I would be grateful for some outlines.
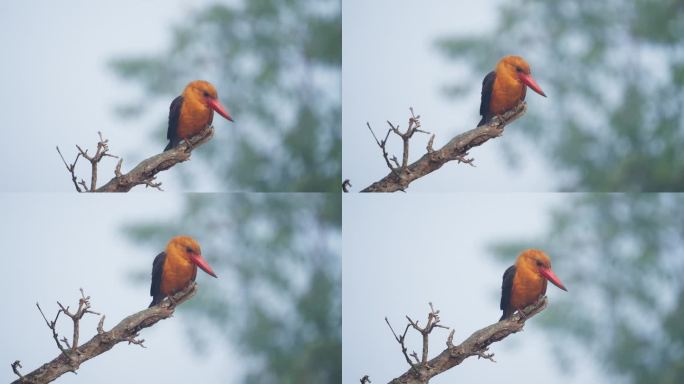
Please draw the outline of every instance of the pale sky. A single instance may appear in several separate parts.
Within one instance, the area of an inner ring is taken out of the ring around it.
[[[352,180],[352,191],[358,191],[390,173],[379,150],[366,125],[368,121],[378,135],[387,133],[387,120],[399,124],[402,130],[406,128],[411,106],[420,115],[423,128],[436,134],[434,147],[439,148],[457,134],[474,128],[479,120],[480,88],[483,77],[494,68],[482,68],[481,77],[464,79],[465,70],[445,59],[435,46],[435,39],[460,33],[467,34],[485,31],[494,26],[497,0],[469,2],[467,6],[444,0],[413,1],[380,0],[374,1],[344,0],[343,8],[343,178]],[[524,124],[524,117],[507,127],[503,136],[474,149],[470,153],[475,159],[476,168],[451,162],[439,170],[411,184],[407,192],[431,191],[524,191],[539,192],[555,190],[553,170],[546,168],[546,161],[528,150],[520,161],[520,168],[512,170],[502,154],[502,141],[513,138],[516,125]],[[460,99],[446,98],[441,89],[446,85],[452,85],[459,79],[474,83],[474,93]],[[411,162],[424,155],[428,136],[417,134],[412,141]],[[388,146],[391,153],[401,157],[401,139],[394,137]],[[528,108],[543,108],[548,99],[528,97]]]

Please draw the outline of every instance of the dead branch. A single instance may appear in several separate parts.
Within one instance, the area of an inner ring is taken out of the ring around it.
[[[407,352],[407,348],[405,344],[405,340],[406,334],[409,328],[410,328],[410,324],[407,324],[405,329],[402,335],[400,336],[396,333],[389,322],[388,318],[386,317],[385,316],[385,320],[393,334],[396,340],[400,345],[402,350],[402,352],[408,364],[413,368],[414,368],[414,364],[409,357],[408,353]]]
[[[53,321],[49,321],[38,304],[38,308],[52,334],[55,341],[60,351],[60,355],[27,375],[23,375],[18,371],[22,366],[18,359],[11,365],[14,373],[19,377],[13,384],[26,383],[36,384],[49,383],[67,372],[75,373],[81,364],[109,350],[115,345],[121,342],[143,346],[144,339],[137,339],[141,330],[155,324],[159,321],[170,317],[174,313],[176,306],[186,301],[195,295],[198,286],[194,283],[173,296],[172,300],[166,299],[160,304],[146,309],[125,318],[109,331],[103,331],[105,315],[102,315],[97,327],[97,334],[84,344],[79,345],[80,329],[80,321],[84,315],[89,314],[101,315],[91,310],[90,297],[85,295],[82,289],[77,310],[73,314],[69,309],[58,302],[59,309]],[[73,335],[70,343],[66,337],[59,338],[56,329],[57,320],[62,312],[73,320]]]
[[[421,333],[423,337],[423,352],[422,359],[418,360],[417,354],[413,352],[415,363],[411,362],[405,351],[404,339],[406,332],[400,338],[391,330],[402,347],[402,351],[411,368],[400,376],[392,380],[389,384],[427,384],[431,378],[448,370],[460,364],[467,358],[471,356],[477,356],[494,362],[493,353],[487,353],[490,345],[522,330],[526,321],[546,308],[548,302],[546,296],[542,296],[533,304],[524,309],[522,314],[517,312],[509,318],[486,327],[475,332],[458,346],[453,344],[454,329],[452,329],[446,341],[447,348],[434,358],[428,360],[428,336],[435,327],[447,328],[439,324],[439,312],[430,304],[431,311],[428,315],[428,320],[425,326],[421,327],[407,316],[409,323],[406,329],[412,327]]]
[[[421,130],[420,117],[414,114],[413,108],[410,108],[411,116],[408,122],[408,127],[405,132],[401,132],[398,125],[394,126],[391,122],[387,121],[389,128],[383,140],[379,140],[368,122],[367,125],[380,149],[387,166],[395,177],[401,178],[401,173],[407,171],[409,155],[409,148],[410,140],[416,132],[419,132],[429,134],[427,131]],[[386,147],[387,141],[391,132],[402,138],[403,146],[402,162],[400,166],[398,159],[394,155],[390,160]],[[395,167],[392,165],[391,160],[397,166]]]
[[[467,158],[469,150],[503,134],[505,126],[522,116],[526,111],[527,107],[524,101],[501,116],[494,117],[489,123],[458,135],[451,139],[448,143],[438,150],[433,150],[434,135],[431,136],[427,145],[425,155],[408,166],[409,150],[409,141],[415,132],[429,133],[420,129],[420,116],[415,116],[412,107],[409,122],[409,127],[406,132],[402,133],[390,123],[390,127],[384,140],[379,140],[367,122],[367,125],[381,150],[386,163],[390,170],[388,175],[364,189],[360,192],[388,192],[405,191],[410,183],[440,168],[449,161],[456,161],[473,166],[474,158]],[[400,136],[403,142],[403,148],[402,165],[400,166],[396,157],[390,157],[386,149],[387,140],[391,131]],[[389,161],[394,160],[396,167]]]
[[[189,160],[193,150],[210,140],[213,136],[214,130],[213,126],[208,126],[201,132],[188,140],[190,142],[183,141],[173,149],[161,153],[144,160],[125,175],[121,170],[123,161],[120,157],[109,154],[108,140],[104,139],[99,131],[100,140],[97,145],[96,153],[92,156],[88,155],[88,151],[77,145],[78,154],[72,164],[67,163],[58,146],[57,150],[65,166],[70,174],[77,192],[127,192],[137,185],[143,185],[161,190],[161,182],[155,182],[157,174],[170,168],[179,163]],[[120,158],[114,170],[114,177],[101,187],[97,188],[98,166],[103,157]],[[74,170],[80,156],[91,162],[91,179],[89,188],[83,179],[78,181]]]

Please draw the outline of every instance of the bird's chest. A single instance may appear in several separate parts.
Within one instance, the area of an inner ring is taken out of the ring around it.
[[[178,134],[180,138],[187,139],[197,134],[202,131],[206,125],[210,124],[213,116],[213,111],[205,105],[201,103],[192,101],[188,101],[183,104],[179,118]]]
[[[490,103],[490,111],[494,114],[500,115],[516,106],[521,101],[525,99],[526,88],[524,84],[517,80],[510,77],[497,77],[493,86],[491,102]]]
[[[160,290],[166,295],[170,295],[181,290],[187,286],[190,282],[195,280],[196,272],[196,266],[185,259],[179,258],[168,258],[164,265]]]
[[[511,304],[514,308],[521,309],[535,302],[540,296],[546,292],[547,280],[535,273],[527,273],[525,274],[516,275],[513,283],[511,299]]]

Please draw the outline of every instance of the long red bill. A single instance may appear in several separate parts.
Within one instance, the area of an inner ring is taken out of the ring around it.
[[[541,88],[532,77],[531,75],[528,75],[524,73],[518,73],[520,80],[537,93],[545,97],[546,97],[545,93],[543,92]]]
[[[232,122],[234,120],[233,119],[230,115],[225,107],[216,99],[207,98],[206,101],[209,106],[223,117]]]
[[[539,271],[547,280],[551,282],[562,290],[567,291],[567,290],[556,275],[555,274],[550,268],[546,268],[540,267]]]
[[[190,256],[192,262],[202,269],[203,270],[208,274],[216,278],[217,278],[217,276],[204,258],[199,254],[192,253]]]

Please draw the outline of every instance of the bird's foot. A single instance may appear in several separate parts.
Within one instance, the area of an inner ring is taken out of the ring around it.
[[[490,124],[497,125],[495,126],[500,126],[504,124],[505,120],[503,116],[504,115],[494,115],[490,121]]]
[[[190,141],[189,139],[183,139],[187,146],[186,152],[191,152],[193,150],[193,146]]]
[[[173,295],[169,295],[171,296],[167,296],[168,302],[168,308],[171,309],[175,309],[176,305],[177,305],[177,301],[173,298]]]
[[[517,310],[520,316],[520,320],[525,321],[527,320],[527,316],[524,312],[523,309],[518,308]]]

